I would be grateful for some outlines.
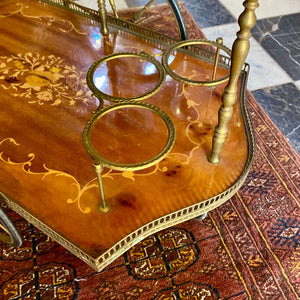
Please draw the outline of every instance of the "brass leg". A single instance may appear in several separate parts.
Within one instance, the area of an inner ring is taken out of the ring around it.
[[[207,212],[203,214],[198,217],[195,218],[195,219],[200,221],[204,220],[207,216]]]
[[[212,81],[215,80],[216,74],[218,63],[220,52],[220,48],[217,48],[216,53],[215,59],[214,62],[214,66],[212,78]],[[220,45],[223,45],[223,39],[220,37],[219,37],[216,39],[216,43]]]
[[[109,33],[108,27],[107,24],[107,13],[105,5],[105,0],[97,0],[98,2],[98,8],[100,13],[101,31],[102,35],[108,35]]]
[[[100,212],[105,213],[109,212],[111,208],[108,202],[106,202],[103,185],[102,179],[102,175],[103,167],[101,163],[94,163],[93,166],[95,172],[96,172],[98,183],[99,190],[101,199],[101,203],[99,204],[98,208]]]
[[[0,206],[0,231],[1,229],[0,236],[0,241],[2,241],[13,247],[17,247],[21,246],[22,242],[22,239],[19,233],[14,225],[8,216]]]
[[[115,5],[115,1],[113,0],[109,0],[110,5],[113,11],[115,17],[118,18],[118,15],[117,10]]]
[[[222,105],[219,110],[219,119],[218,124],[215,129],[211,154],[208,159],[212,163],[217,165],[220,161],[220,154],[226,138],[228,130],[227,126],[233,111],[233,106],[237,97],[237,84],[239,76],[249,51],[250,46],[249,39],[251,35],[250,31],[256,22],[255,10],[258,6],[258,0],[247,0],[243,2],[245,8],[238,20],[240,29],[237,33],[237,38],[233,44],[231,58],[230,78],[228,83],[222,96]]]

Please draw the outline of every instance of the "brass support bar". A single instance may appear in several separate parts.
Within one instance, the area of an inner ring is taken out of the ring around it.
[[[215,80],[216,74],[218,63],[220,53],[220,49],[221,48],[217,47],[214,63],[214,68],[212,77],[212,81],[214,81]],[[216,40],[217,45],[223,45],[223,39],[220,37],[219,36]]]
[[[145,6],[132,17],[131,22],[133,22],[133,23],[137,21],[142,15],[156,0],[150,0]]]
[[[97,0],[99,12],[100,14],[101,32],[104,36],[109,34],[109,32],[107,22],[107,13],[105,5],[105,0]]]
[[[258,0],[247,0],[242,3],[245,8],[238,20],[240,31],[237,32],[237,38],[233,44],[231,56],[230,78],[228,83],[222,96],[222,104],[219,110],[218,119],[219,117],[218,125],[216,126],[213,138],[212,151],[208,159],[210,163],[217,164],[220,162],[220,154],[226,139],[228,131],[228,123],[231,118],[233,110],[233,106],[237,97],[237,85],[240,73],[244,64],[249,51],[250,45],[249,39],[251,35],[250,31],[256,22],[255,10],[258,6]]]
[[[115,2],[114,0],[109,0],[110,5],[113,11],[115,17],[118,18],[119,18],[118,15],[116,7]]]
[[[108,202],[106,202],[103,185],[102,178],[101,174],[103,170],[103,166],[102,163],[96,163],[96,161],[93,165],[93,168],[97,176],[98,184],[100,193],[101,201],[101,202],[98,207],[100,212],[105,213],[109,212],[111,208]]]

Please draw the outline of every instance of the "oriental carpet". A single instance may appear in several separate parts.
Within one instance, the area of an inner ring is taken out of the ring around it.
[[[236,300],[247,299],[300,299],[300,211],[299,207],[300,167],[299,157],[248,91],[247,100],[257,139],[257,151],[252,168],[244,184],[237,194],[224,204],[210,213],[203,221],[194,219],[152,235],[133,247],[101,272],[95,271],[15,213],[5,208],[25,240],[20,248],[12,248],[0,243],[0,299],[114,299],[118,300],[179,299],[189,300],[232,299]],[[141,19],[141,24],[170,35],[176,35],[176,26],[169,26],[172,18],[167,6],[163,5],[146,12]],[[203,38],[202,34],[185,8],[181,5],[190,38]]]

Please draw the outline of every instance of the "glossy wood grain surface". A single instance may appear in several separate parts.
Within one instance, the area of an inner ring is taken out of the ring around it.
[[[112,208],[108,214],[102,214],[97,208],[100,198],[95,174],[92,167],[92,160],[83,148],[82,135],[84,127],[100,103],[92,96],[87,86],[85,76],[92,63],[107,54],[121,51],[159,53],[163,47],[130,34],[110,28],[110,37],[104,41],[97,26],[89,24],[84,18],[63,10],[31,1],[30,0],[3,2],[0,7],[0,107],[0,190],[33,216],[92,257],[96,258],[133,231],[154,220],[219,194],[230,187],[237,181],[245,166],[248,153],[248,143],[238,102],[234,107],[234,113],[229,126],[229,134],[222,153],[222,162],[218,165],[209,164],[207,158],[211,150],[213,130],[217,123],[217,113],[225,84],[213,88],[189,86],[176,81],[167,76],[163,87],[155,94],[144,101],[159,107],[169,115],[176,127],[176,141],[171,153],[155,166],[135,172],[121,172],[105,169],[103,179],[106,197]],[[165,123],[150,111],[139,108],[123,108],[105,115],[92,130],[92,141],[99,153],[110,160],[125,163],[135,163],[152,157],[162,149],[167,139],[167,132]],[[104,65],[95,76],[99,78],[99,88],[108,93],[122,97],[142,93],[155,85],[159,74],[152,64],[136,59],[123,58]],[[211,79],[212,65],[178,52],[171,63],[172,69],[184,76],[196,80]],[[217,78],[229,73],[226,69],[218,68]],[[105,106],[113,104],[106,101]]]

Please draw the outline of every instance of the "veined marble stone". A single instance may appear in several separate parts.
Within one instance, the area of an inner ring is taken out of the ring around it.
[[[287,138],[290,143],[299,154],[300,152],[300,91],[294,84],[290,83],[284,85],[276,86],[255,91],[253,94],[255,98],[260,104],[272,120],[283,133]]]
[[[298,12],[300,12],[300,4],[299,0],[259,0],[259,6],[256,10],[256,15],[258,19],[268,18],[276,16],[291,14]],[[231,13],[237,19],[243,9],[242,4],[243,1],[231,0],[219,0]],[[199,4],[200,6],[200,1]]]
[[[266,52],[254,38],[250,38],[250,50],[246,61],[250,66],[250,71],[248,83],[248,89],[252,91],[255,90],[280,84],[284,84],[292,81],[290,77],[286,74],[273,58]],[[202,30],[208,39],[213,40],[217,37],[222,37],[225,45],[230,48],[231,48],[234,41],[236,37],[236,33],[239,29],[237,22],[232,24],[228,24],[219,26],[205,28]]]
[[[258,42],[290,76],[294,80],[300,80],[300,13],[260,20],[258,20],[256,25],[252,31],[252,34]],[[273,76],[277,76],[276,72]]]

